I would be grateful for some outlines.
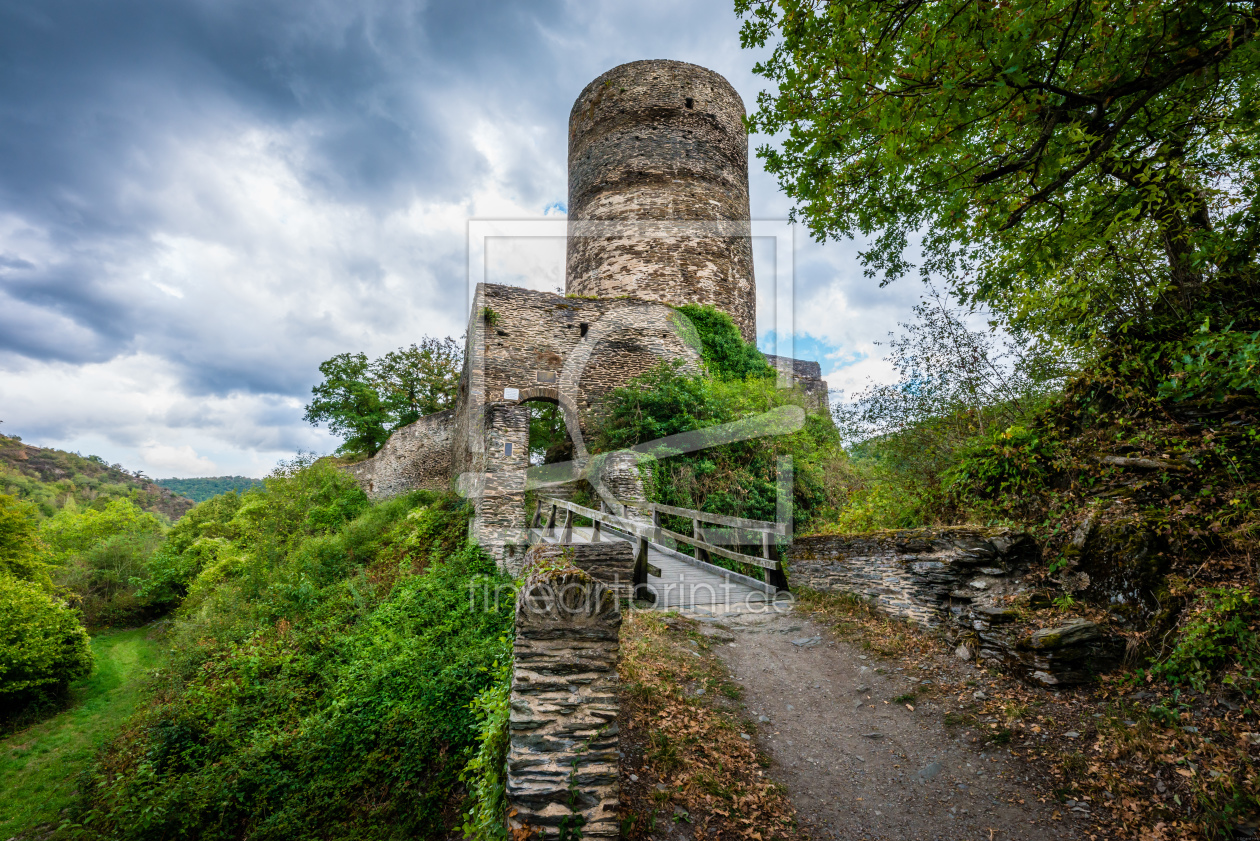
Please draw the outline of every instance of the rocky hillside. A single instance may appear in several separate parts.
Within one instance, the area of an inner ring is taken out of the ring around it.
[[[173,521],[177,520],[194,505],[194,501],[158,485],[140,473],[131,473],[118,464],[110,465],[98,456],[85,456],[51,448],[42,448],[22,442],[20,438],[0,435],[0,492],[34,502],[46,516],[51,516],[70,496],[80,505],[90,506],[99,499],[127,498],[144,510],[160,514]]]

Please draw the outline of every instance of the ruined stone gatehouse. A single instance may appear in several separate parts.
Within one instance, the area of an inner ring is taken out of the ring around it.
[[[465,363],[455,408],[399,429],[375,457],[349,467],[373,498],[387,497],[414,488],[445,489],[453,485],[475,501],[474,538],[511,567],[523,540],[529,445],[529,401],[549,401],[561,406],[573,445],[575,478],[587,460],[587,426],[603,395],[666,359],[697,371],[701,363],[695,332],[674,307],[686,304],[708,304],[730,315],[746,340],[755,341],[756,307],[748,191],[748,147],[742,99],[723,77],[705,68],[677,61],[651,60],[620,65],[590,82],[574,102],[569,121],[569,211],[565,295],[487,283],[478,284],[466,332]],[[827,393],[816,362],[768,357],[821,406]],[[633,494],[633,465],[613,459],[599,468]]]

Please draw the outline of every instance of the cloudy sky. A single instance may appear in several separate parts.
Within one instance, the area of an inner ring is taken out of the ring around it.
[[[739,49],[738,23],[729,0],[714,2],[394,2],[390,0],[0,0],[0,431],[35,444],[97,454],[153,476],[262,475],[299,449],[329,452],[339,443],[301,419],[320,361],[348,349],[378,354],[425,336],[460,336],[467,316],[465,232],[470,218],[556,218],[566,198],[565,151],[569,106],[586,83],[611,66],[642,58],[673,58],[701,64],[725,75],[750,105],[765,83],[750,72],[757,55]],[[833,388],[852,388],[886,373],[875,343],[907,315],[920,290],[913,280],[883,289],[862,277],[854,243],[814,244],[798,232],[795,265],[797,356],[818,358]],[[553,289],[563,272],[562,248],[535,247],[494,262],[495,277]],[[783,218],[790,206],[755,160],[750,178],[754,219]]]

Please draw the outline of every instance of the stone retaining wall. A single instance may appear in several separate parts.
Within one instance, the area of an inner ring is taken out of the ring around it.
[[[619,707],[617,667],[621,616],[615,596],[608,587],[575,567],[534,572],[527,577],[518,594],[514,651],[515,669],[511,691],[507,769],[507,799],[514,838],[526,829],[545,839],[574,838],[611,839],[619,838]]]
[[[950,528],[876,532],[858,535],[797,537],[788,555],[791,588],[852,593],[868,598],[881,612],[931,627],[943,624],[960,657],[999,667],[1034,685],[1053,688],[1086,681],[1121,662],[1125,641],[1103,626],[1080,617],[1066,616],[1052,607],[1049,599],[1024,583],[1023,575],[1040,551],[1028,535],[998,529]]]
[[[802,587],[823,592],[848,592],[867,597],[889,614],[931,627],[947,617],[951,600],[968,602],[983,594],[993,596],[1015,592],[1019,587],[1014,574],[1036,555],[1036,546],[1027,535],[1006,530],[956,527],[879,532],[857,535],[796,537],[786,557],[792,589]]]

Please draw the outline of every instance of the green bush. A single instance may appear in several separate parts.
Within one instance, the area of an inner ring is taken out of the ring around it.
[[[140,624],[152,615],[161,611],[161,606],[152,604],[140,596],[138,587],[147,574],[149,560],[161,544],[161,535],[150,534],[121,534],[104,537],[86,550],[71,557],[54,573],[55,584],[69,589],[76,595],[83,620],[88,627],[131,626]]]
[[[1209,318],[1205,318],[1198,333],[1188,340],[1161,349],[1167,360],[1168,378],[1159,384],[1157,391],[1159,398],[1180,401],[1198,397],[1217,399],[1241,392],[1260,394],[1260,331],[1248,332],[1230,330],[1212,331]]]
[[[1254,592],[1240,588],[1219,587],[1200,590],[1198,607],[1184,622],[1173,648],[1168,657],[1150,670],[1175,685],[1188,685],[1202,693],[1210,680],[1222,672],[1228,670],[1222,682],[1233,686],[1248,695],[1255,695],[1260,672],[1260,602]]]
[[[41,559],[43,547],[39,539],[38,514],[34,505],[6,494],[0,494],[0,576],[6,575],[26,581],[47,581],[46,566]]]
[[[511,668],[506,664],[496,663],[492,671],[497,680],[479,694],[470,706],[479,718],[477,750],[459,777],[467,788],[470,805],[462,827],[465,838],[477,841],[507,841],[506,814],[507,810],[505,765],[509,741],[509,733]]]
[[[142,510],[128,499],[112,499],[99,509],[91,508],[81,509],[71,500],[55,515],[40,525],[41,536],[52,552],[53,561],[61,564],[76,554],[89,551],[103,540],[117,536],[160,536],[166,528],[160,517]]]
[[[8,575],[0,575],[0,707],[15,708],[39,694],[64,690],[69,682],[90,673],[93,663],[89,637],[81,625],[77,613],[50,595],[39,584],[20,580]]]
[[[1054,453],[1054,444],[1041,432],[1016,425],[1002,430],[995,429],[962,452],[958,462],[946,472],[946,482],[955,493],[981,499],[1018,496],[1044,486],[1050,471],[1050,461]]]
[[[713,307],[692,304],[678,307],[677,311],[686,317],[695,330],[701,346],[700,351],[711,376],[724,380],[774,377],[775,373],[756,346],[743,340],[738,329],[729,315]]]
[[[682,454],[667,450],[652,453],[654,460],[646,460],[639,469],[649,474],[645,483],[654,502],[716,513],[771,521],[776,520],[778,457],[792,455],[794,468],[793,513],[798,530],[835,508],[837,501],[828,478],[846,459],[829,416],[813,412],[806,414],[803,427],[792,434],[761,437]],[[598,452],[618,450],[670,436],[755,417],[776,409],[805,402],[798,390],[777,388],[774,378],[724,379],[687,375],[677,363],[663,363],[608,394],[593,448]],[[691,524],[679,521],[669,527],[690,532]]]
[[[74,593],[84,621],[90,626],[131,625],[142,621],[154,610],[136,592],[147,575],[148,560],[161,544],[165,525],[159,517],[143,510],[127,499],[106,500],[99,508],[79,508],[71,498],[53,517],[41,523],[40,533],[54,565],[51,570],[53,582]]]

